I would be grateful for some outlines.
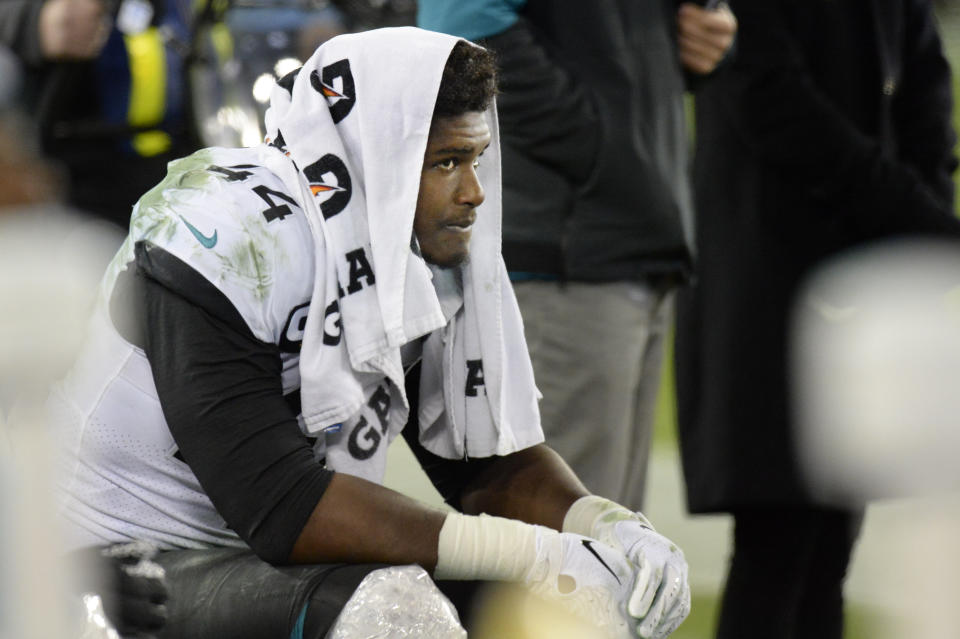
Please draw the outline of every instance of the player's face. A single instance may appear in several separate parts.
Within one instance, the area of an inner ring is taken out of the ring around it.
[[[482,112],[469,112],[463,115],[437,118],[431,127],[424,160],[414,223],[414,229],[424,260],[442,267],[454,267],[464,262],[468,256],[472,225],[476,218],[476,209],[484,200],[485,195],[477,174],[480,156],[490,143],[491,135]]]

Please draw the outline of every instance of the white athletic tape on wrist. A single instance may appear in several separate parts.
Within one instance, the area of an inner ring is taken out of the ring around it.
[[[588,495],[577,500],[566,513],[562,528],[563,532],[571,532],[592,537],[597,537],[597,526],[601,523],[612,523],[616,521],[629,519],[636,520],[653,530],[653,526],[649,522],[641,513],[635,512],[610,500],[594,495]]]
[[[525,581],[537,561],[538,549],[546,536],[560,534],[556,531],[510,519],[485,515],[473,516],[452,512],[447,515],[439,536],[437,566],[434,573],[436,579],[466,580],[471,579],[513,581]]]

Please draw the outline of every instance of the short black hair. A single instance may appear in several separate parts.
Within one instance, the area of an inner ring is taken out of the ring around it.
[[[497,92],[496,64],[494,56],[490,51],[461,40],[453,48],[445,65],[432,118],[459,116],[470,111],[484,111],[491,103]]]

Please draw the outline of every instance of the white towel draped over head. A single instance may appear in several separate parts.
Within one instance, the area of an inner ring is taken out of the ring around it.
[[[399,347],[426,334],[419,411],[422,444],[436,454],[451,458],[504,454],[542,441],[535,385],[518,309],[500,254],[500,160],[495,108],[486,110],[492,140],[478,171],[487,199],[478,209],[470,246],[470,259],[462,266],[463,306],[449,322],[444,317],[429,267],[410,247],[422,165],[443,67],[458,38],[404,26],[341,36],[324,43],[296,74],[283,79],[274,90],[266,117],[268,141],[277,149],[268,162],[307,215],[317,249],[316,277],[304,336],[300,364],[303,419],[309,433],[326,433],[328,467],[381,480],[387,445],[377,446],[375,455],[349,434],[367,419],[380,432],[366,432],[366,439],[392,439],[407,421],[408,412]]]

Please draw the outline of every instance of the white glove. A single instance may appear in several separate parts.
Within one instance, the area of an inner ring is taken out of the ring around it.
[[[558,533],[543,528],[537,540],[537,560],[523,581],[534,594],[560,605],[566,610],[582,619],[610,639],[624,639],[634,636],[636,623],[626,612],[626,602],[632,591],[633,576],[637,569],[623,553],[594,539],[571,533]]]
[[[639,567],[627,606],[627,613],[638,621],[637,634],[645,639],[662,639],[674,631],[690,612],[690,594],[688,580],[688,567],[682,552],[673,542],[656,532],[644,516],[603,498],[591,496],[582,498],[572,506],[564,521],[564,529],[589,535],[622,552]]]
[[[635,636],[636,620],[627,613],[627,601],[631,595],[639,568],[623,552],[589,537],[504,518],[485,515],[472,516],[451,512],[447,516],[439,535],[436,567],[433,574],[436,579],[473,579],[520,582],[533,594],[550,602],[557,603],[611,639],[627,639]]]

